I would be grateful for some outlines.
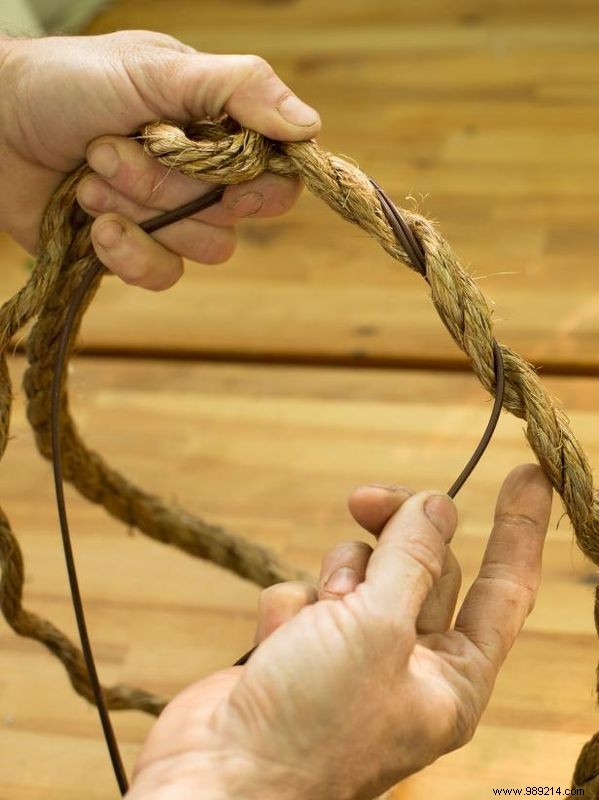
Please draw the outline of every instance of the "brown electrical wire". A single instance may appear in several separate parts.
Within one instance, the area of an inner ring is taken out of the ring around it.
[[[496,388],[494,404],[489,421],[481,438],[471,457],[458,477],[447,492],[449,497],[454,498],[472,473],[486,449],[492,437],[499,419],[504,399],[505,382],[503,358],[497,340],[493,339],[494,368],[496,381]],[[426,260],[423,248],[399,212],[395,205],[374,179],[369,178],[375,190],[384,214],[396,237],[409,257],[412,265],[427,281]],[[257,648],[253,647],[236,661],[234,666],[245,664]]]
[[[97,258],[88,269],[70,300],[57,351],[52,384],[51,422],[52,460],[58,515],[68,577],[81,647],[91,686],[116,779],[122,796],[128,791],[128,782],[98,675],[88,632],[75,564],[64,494],[60,429],[60,408],[66,358],[76,317],[95,279],[104,267]],[[225,188],[219,186],[200,197],[178,208],[158,216],[141,224],[142,229],[148,233],[152,233],[217,203],[223,195]]]
[[[491,439],[499,419],[503,403],[505,387],[504,365],[500,347],[494,337],[492,344],[494,360],[495,384],[495,399],[491,415],[482,437],[471,457],[462,471],[447,492],[449,497],[454,498],[472,473],[486,449]],[[375,189],[383,211],[396,237],[410,258],[411,263],[415,268],[427,281],[426,258],[424,251],[420,243],[402,217],[397,208],[373,178],[369,178]]]
[[[128,790],[128,782],[98,676],[86,623],[82,599],[77,576],[64,495],[62,463],[60,417],[61,397],[66,361],[74,324],[80,309],[95,279],[105,267],[96,259],[88,269],[71,298],[60,337],[53,373],[51,415],[52,461],[58,514],[65,559],[72,599],[83,654],[94,698],[119,789],[123,796]],[[495,380],[495,399],[491,415],[482,437],[472,456],[448,492],[449,497],[455,497],[478,463],[491,439],[499,418],[504,398],[504,367],[501,351],[495,339],[493,345]],[[408,256],[413,267],[427,280],[426,257],[421,245],[394,204],[374,180],[370,179],[375,189],[383,212],[397,239]],[[219,186],[193,201],[140,224],[146,233],[152,233],[219,202],[225,190],[225,186]],[[245,664],[256,648],[254,647],[240,658],[234,665]]]

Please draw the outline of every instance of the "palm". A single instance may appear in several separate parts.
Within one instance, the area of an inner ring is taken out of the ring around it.
[[[326,761],[320,768],[329,770],[332,776],[343,773],[345,761],[364,758],[362,750],[365,744],[394,765],[393,778],[396,782],[443,751],[450,749],[460,734],[465,713],[458,698],[461,692],[474,698],[474,688],[466,688],[469,679],[455,668],[465,654],[466,640],[458,634],[419,637],[408,660],[398,650],[378,655],[369,637],[359,641],[363,620],[352,619],[350,611],[340,614],[340,604],[323,602],[305,609],[261,644],[246,667],[222,670],[188,688],[173,700],[153,729],[138,761],[138,771],[176,755],[194,754],[199,757],[214,744],[215,731],[220,741],[248,752],[260,741],[258,757],[277,760],[302,749],[303,730],[311,724],[310,752],[322,752]],[[319,738],[317,722],[329,698],[337,698]],[[387,675],[387,690],[382,694],[370,676]],[[336,749],[331,749],[329,727],[335,730]],[[402,731],[401,745],[394,744],[394,730]],[[405,746],[405,742],[418,742],[417,754]],[[421,757],[421,742],[426,741],[428,758]],[[362,731],[358,743],[354,732]]]
[[[242,676],[243,667],[232,667],[215,673],[189,686],[171,701],[154,725],[141,751],[136,767],[137,773],[155,763],[180,753],[201,753],[206,747],[206,738],[205,733],[210,720],[217,708],[226,703],[233,689]]]

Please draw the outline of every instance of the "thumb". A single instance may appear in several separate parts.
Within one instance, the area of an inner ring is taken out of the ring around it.
[[[215,55],[187,51],[169,54],[176,63],[176,68],[160,69],[160,58],[155,69],[150,63],[142,66],[154,71],[150,83],[145,75],[144,88],[152,87],[153,103],[161,115],[180,120],[192,121],[208,117],[216,119],[225,112],[242,125],[273,139],[295,141],[310,139],[320,131],[320,119],[317,112],[297,97],[276,74],[273,69],[264,59],[254,55]]]

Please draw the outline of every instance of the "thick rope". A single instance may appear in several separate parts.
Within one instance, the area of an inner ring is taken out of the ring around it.
[[[28,283],[0,309],[0,458],[8,442],[12,393],[6,355],[11,339],[34,317],[39,316],[29,336],[27,349],[30,366],[25,375],[24,384],[28,398],[28,417],[33,427],[39,449],[47,458],[51,457],[49,412],[52,372],[59,336],[69,299],[82,274],[91,265],[89,222],[80,228],[76,223],[76,188],[88,168],[81,168],[63,182],[52,198],[45,215],[40,234],[40,255]],[[85,497],[104,506],[112,515],[156,540],[176,546],[194,556],[214,562],[261,586],[283,581],[310,577],[303,571],[285,565],[266,549],[184,512],[137,488],[109,466],[82,442],[69,412],[66,385],[62,393],[61,416],[65,476]],[[92,703],[93,697],[81,651],[53,624],[22,607],[24,567],[21,550],[7,519],[0,509],[0,607],[8,623],[17,634],[39,641],[61,660],[76,691]],[[139,689],[119,685],[103,689],[108,709],[135,709],[158,715],[166,703],[164,699]]]
[[[220,184],[235,184],[255,177],[267,170],[280,176],[298,176],[311,191],[345,219],[366,231],[395,259],[410,266],[409,258],[395,238],[383,213],[370,180],[355,166],[321,150],[315,142],[278,143],[229,123],[200,123],[185,131],[170,123],[159,122],[146,126],[139,136],[149,154],[166,166],[193,178]],[[83,167],[59,187],[47,209],[40,237],[41,256],[27,286],[0,310],[0,346],[2,378],[8,377],[4,353],[11,337],[33,316],[39,317],[28,341],[29,368],[24,382],[29,400],[28,413],[41,453],[50,458],[50,385],[56,346],[69,298],[90,260],[89,228],[74,225],[76,184],[87,171]],[[65,476],[88,498],[105,506],[111,514],[158,540],[172,544],[195,556],[206,558],[264,586],[300,574],[280,564],[269,552],[182,512],[135,487],[85,447],[70,416],[65,385],[62,400],[62,420]],[[566,418],[542,386],[534,369],[508,347],[501,346],[506,378],[504,408],[526,422],[526,436],[550,482],[561,497],[582,551],[599,566],[599,493],[594,489],[590,465]],[[417,213],[404,209],[400,212],[426,252],[427,275],[432,302],[456,344],[467,355],[478,378],[487,391],[494,394],[491,310],[479,288],[429,221]],[[22,572],[13,568],[21,556],[7,523],[0,526],[0,551],[3,573],[0,598],[5,615],[16,630],[14,604],[5,599],[7,592],[20,599]],[[576,768],[573,786],[585,789],[585,797],[599,798],[599,746],[595,737],[583,750]],[[4,381],[0,399],[0,454],[6,445],[11,400],[9,383]],[[47,643],[35,622],[27,634]],[[599,633],[599,598],[595,608],[595,623]],[[10,584],[6,576],[15,573]]]

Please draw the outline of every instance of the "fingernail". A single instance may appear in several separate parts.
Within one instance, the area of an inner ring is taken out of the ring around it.
[[[429,496],[426,500],[423,507],[424,513],[439,532],[445,539],[449,539],[455,530],[456,518],[456,512],[454,504],[447,495],[438,494]]]
[[[94,231],[94,241],[102,247],[108,249],[115,247],[119,242],[124,234],[125,230],[122,224],[115,220],[109,220],[97,227]]]
[[[289,123],[297,126],[306,127],[313,126],[319,122],[319,116],[317,112],[298,98],[298,97],[292,94],[286,97],[279,105],[277,109],[283,119]]]
[[[324,589],[330,593],[339,594],[345,594],[354,590],[358,582],[356,572],[352,567],[346,566],[342,566],[335,570],[329,577],[324,585]]]
[[[119,157],[115,148],[109,144],[101,144],[91,149],[88,154],[87,159],[89,164],[94,171],[105,178],[113,178],[118,170],[120,161]]]
[[[77,195],[79,203],[86,208],[97,210],[101,210],[106,208],[108,196],[107,185],[102,181],[93,178],[89,178],[81,183],[78,189]]]
[[[264,203],[264,198],[262,194],[257,192],[249,192],[237,198],[230,206],[231,210],[236,216],[245,217],[255,214],[260,211]]]

